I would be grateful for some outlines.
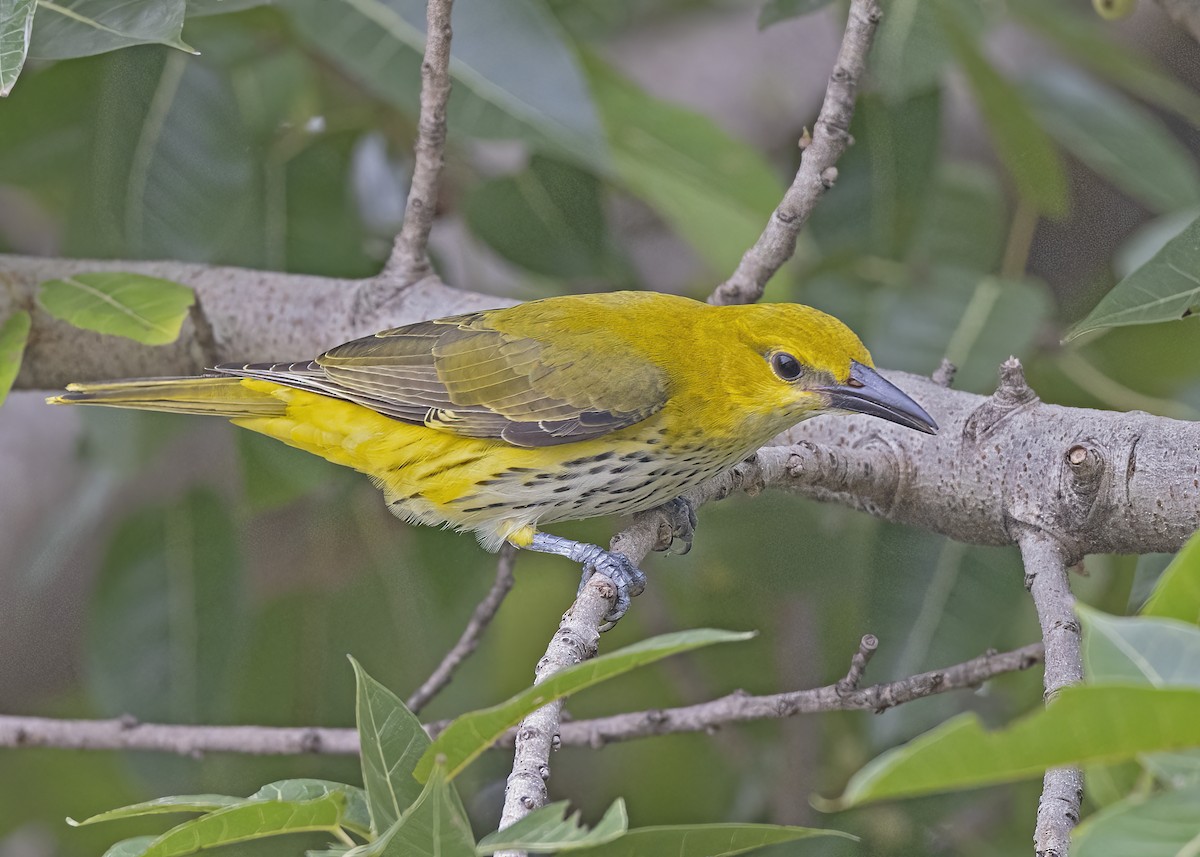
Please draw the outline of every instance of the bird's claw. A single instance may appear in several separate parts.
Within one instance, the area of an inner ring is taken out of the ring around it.
[[[678,497],[666,503],[660,508],[672,528],[671,532],[672,538],[670,543],[666,548],[671,554],[682,555],[687,554],[691,549],[696,528],[698,523],[694,504],[690,501],[683,497]]]
[[[616,588],[616,602],[612,610],[604,617],[606,624],[599,629],[605,631],[611,628],[629,609],[632,597],[639,595],[644,591],[646,583],[646,575],[626,557],[621,553],[609,551],[600,551],[598,555],[584,566],[579,591],[583,590],[593,574],[600,573],[611,580]]]

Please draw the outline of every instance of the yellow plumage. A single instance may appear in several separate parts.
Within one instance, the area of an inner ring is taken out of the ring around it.
[[[934,427],[928,415],[870,369],[871,357],[856,336],[838,320],[809,307],[791,304],[715,307],[687,299],[654,293],[623,292],[555,298],[397,328],[339,346],[308,363],[219,365],[220,376],[75,385],[50,401],[224,415],[236,424],[365,473],[381,487],[393,511],[408,520],[472,530],[490,550],[507,540],[533,548],[539,524],[645,509],[662,504],[734,464],[779,432],[805,417],[833,410],[865,411],[930,432]]]

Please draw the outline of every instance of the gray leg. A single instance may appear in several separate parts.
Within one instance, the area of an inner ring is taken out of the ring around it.
[[[677,497],[660,507],[673,526],[672,541],[668,549],[670,553],[681,555],[688,553],[692,546],[694,535],[697,525],[697,518],[694,505],[688,500],[683,497]]]
[[[610,623],[615,623],[627,610],[630,605],[631,597],[639,594],[645,589],[646,576],[621,553],[606,551],[597,546],[579,542],[542,532],[537,532],[527,550],[563,556],[584,566],[580,590],[587,582],[593,573],[598,572],[610,578],[617,588],[617,603],[605,619]]]

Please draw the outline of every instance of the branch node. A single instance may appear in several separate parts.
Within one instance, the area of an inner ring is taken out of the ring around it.
[[[823,171],[821,175],[821,183],[825,189],[829,189],[833,187],[837,180],[838,176],[838,171],[836,167],[830,166]]]
[[[940,364],[930,377],[932,381],[942,387],[947,388],[951,388],[958,368],[950,361],[947,358],[943,357]]]

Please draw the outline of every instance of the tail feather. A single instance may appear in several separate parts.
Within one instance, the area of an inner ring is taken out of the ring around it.
[[[269,391],[243,384],[240,377],[180,377],[130,380],[120,382],[69,384],[65,393],[48,398],[48,404],[81,404],[238,418],[282,416],[286,409],[286,402],[273,396]]]

